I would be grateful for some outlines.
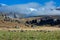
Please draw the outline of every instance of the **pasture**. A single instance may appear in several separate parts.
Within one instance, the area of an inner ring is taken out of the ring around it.
[[[41,30],[39,31],[0,31],[0,40],[60,40],[60,31],[56,30],[58,31],[44,31],[46,30],[42,31]]]

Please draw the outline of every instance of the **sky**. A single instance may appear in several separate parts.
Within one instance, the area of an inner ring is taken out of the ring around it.
[[[60,6],[60,0],[0,0],[0,3],[3,3],[9,5],[21,4],[26,4],[27,3],[34,2],[38,3],[43,4],[46,2],[52,1],[56,2],[56,6]]]
[[[16,13],[18,17],[19,14],[25,15],[24,14],[28,15],[28,16],[36,16],[36,15],[60,15],[60,10],[56,10],[56,8],[60,8],[60,0],[0,0],[0,11],[4,12],[5,14],[6,12],[9,13],[9,12],[18,12]],[[18,13],[20,13],[18,14]],[[11,14],[12,15],[12,14]]]

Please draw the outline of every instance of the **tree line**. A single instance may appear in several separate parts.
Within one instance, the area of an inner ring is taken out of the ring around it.
[[[26,21],[27,24],[35,24],[35,25],[39,25],[40,27],[41,25],[51,25],[51,26],[54,26],[54,25],[60,25],[60,19],[54,19],[54,18],[50,18],[50,19],[44,19],[43,18],[38,20],[38,19],[35,19],[30,21]],[[40,20],[40,21],[39,21]]]

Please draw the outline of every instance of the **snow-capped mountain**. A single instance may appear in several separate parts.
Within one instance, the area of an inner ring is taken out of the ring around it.
[[[44,15],[60,15],[60,11],[56,9],[57,7],[51,4],[49,5],[41,6],[41,5],[37,3],[33,3],[23,4],[12,5],[8,5],[0,3],[0,14],[3,13],[1,14],[6,14],[7,16],[11,18],[16,18],[13,16],[16,16],[18,18],[22,17],[20,18],[25,17],[35,16]],[[59,9],[59,8],[58,7],[58,9]]]
[[[29,4],[25,5],[26,4],[22,5],[16,5],[8,6],[5,4],[0,4],[0,13],[6,14],[9,18],[10,17],[14,18],[14,14],[18,17],[16,18],[22,17],[26,17],[30,16],[29,13],[30,15],[33,11],[37,11],[35,8],[39,6],[37,4],[34,6],[36,7],[32,6],[33,5],[29,3],[30,6],[27,5]]]

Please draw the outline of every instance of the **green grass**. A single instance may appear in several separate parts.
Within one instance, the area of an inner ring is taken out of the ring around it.
[[[4,31],[0,31],[0,40],[60,40],[60,31],[48,32],[43,32],[35,31],[31,31],[19,32],[12,32]]]

